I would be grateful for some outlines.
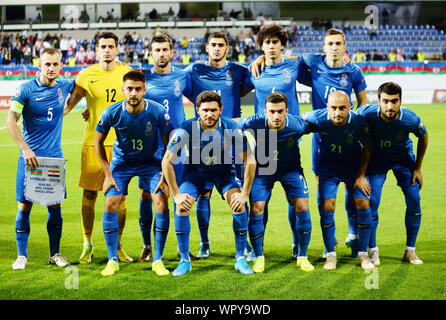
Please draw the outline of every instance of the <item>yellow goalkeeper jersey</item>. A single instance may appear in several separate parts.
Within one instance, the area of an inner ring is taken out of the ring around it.
[[[124,74],[125,74],[133,69],[126,65],[116,65],[114,69],[110,71],[105,71],[100,68],[99,64],[95,64],[82,70],[76,78],[76,84],[81,87],[86,91],[86,97],[87,107],[89,111],[89,118],[85,126],[83,145],[94,145],[94,138],[97,124],[102,113],[107,107],[126,98],[122,92],[122,81]],[[113,145],[116,136],[113,128],[109,133],[103,145]]]

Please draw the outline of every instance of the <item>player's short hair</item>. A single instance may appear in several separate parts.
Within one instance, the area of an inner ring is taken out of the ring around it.
[[[114,39],[116,48],[118,45],[119,39],[114,33],[110,32],[102,32],[97,38],[95,45],[98,46],[100,41],[100,39]]]
[[[228,45],[228,39],[225,33],[223,32],[211,32],[207,40],[207,44],[209,44],[210,40],[213,38],[219,38],[224,39],[226,45]]]
[[[324,38],[324,42],[325,44],[325,39],[327,36],[336,35],[341,35],[343,39],[344,43],[345,44],[346,44],[345,35],[343,31],[335,28],[331,28],[327,30],[325,35]]]
[[[384,93],[389,95],[393,95],[398,94],[401,101],[402,91],[401,86],[394,82],[386,82],[382,84],[381,84],[379,88],[378,89],[378,99],[380,99],[381,93]]]
[[[61,52],[57,49],[50,47],[48,48],[46,48],[42,51],[40,56],[43,56],[41,55],[45,54],[53,55],[58,54],[61,58],[62,56]]]
[[[171,38],[167,35],[163,35],[165,34],[161,35],[157,35],[153,36],[149,44],[149,49],[151,52],[152,48],[152,44],[155,43],[162,43],[166,42],[169,43],[169,48],[172,49],[173,47],[173,43]]]
[[[123,82],[127,81],[125,80],[139,81],[143,82],[145,85],[146,79],[145,75],[141,72],[139,71],[134,70],[127,72],[123,77]]]
[[[280,92],[275,92],[268,95],[265,102],[265,106],[266,108],[266,103],[279,103],[284,102],[287,107],[287,99],[286,95]]]
[[[212,91],[208,90],[210,91],[204,91],[199,94],[197,98],[196,103],[197,108],[200,108],[201,104],[205,102],[217,102],[220,109],[222,108],[222,100],[220,96],[216,92]]]
[[[265,27],[261,29],[257,36],[257,43],[261,48],[265,39],[274,38],[278,38],[283,46],[285,47],[287,44],[289,38],[287,32],[280,25],[276,24],[272,24],[270,25]]]

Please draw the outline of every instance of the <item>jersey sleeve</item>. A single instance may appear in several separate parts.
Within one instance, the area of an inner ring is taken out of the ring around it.
[[[251,79],[251,73],[250,73],[248,68],[244,66],[241,66],[242,72],[242,77],[241,82],[244,87],[248,89],[253,90],[254,89],[254,85]]]
[[[308,127],[307,129],[311,131],[309,132],[317,132],[318,130],[317,124],[316,111],[310,111],[305,113],[301,116],[302,118],[306,123],[306,124]]]
[[[106,109],[101,115],[96,127],[96,131],[101,133],[105,135],[109,135],[108,134],[112,125],[111,122],[111,116],[108,109]]]
[[[421,119],[418,115],[415,115],[414,122],[413,120],[413,124],[411,127],[411,132],[416,136],[419,138],[424,137],[426,133],[426,128]]]
[[[372,143],[372,139],[369,125],[364,117],[360,116],[358,116],[359,121],[360,125],[358,126],[359,132],[359,140],[363,146],[364,145],[370,144]]]
[[[355,70],[352,75],[352,87],[356,94],[366,89],[367,87],[365,79],[363,74],[361,70],[358,66],[355,66]]]
[[[158,115],[158,127],[160,131],[161,136],[163,136],[167,135],[171,132],[173,128],[170,117],[167,111],[162,106],[158,104],[159,108]]]
[[[77,85],[85,90],[89,89],[88,88],[88,69],[83,69],[78,75],[76,78],[75,83]]]
[[[183,91],[183,95],[189,99],[192,95],[192,82],[191,77],[189,72],[186,72],[185,75],[185,87]]]
[[[187,144],[189,138],[189,134],[187,132],[184,128],[179,128],[174,130],[173,130],[167,146],[167,149],[177,155],[180,150]]]
[[[16,101],[22,104],[23,105],[27,104],[31,92],[28,88],[28,87],[24,85],[27,83],[24,83],[17,88],[15,93],[13,97],[12,96],[11,101]]]
[[[298,116],[293,116],[295,117],[297,121],[297,125],[298,129],[300,135],[303,135],[308,134],[312,132],[312,125],[304,120],[301,115],[296,115]]]
[[[303,84],[307,83],[310,79],[309,71],[309,67],[307,63],[304,61],[304,57],[303,56],[299,56],[296,61],[297,65],[297,79],[299,83]]]

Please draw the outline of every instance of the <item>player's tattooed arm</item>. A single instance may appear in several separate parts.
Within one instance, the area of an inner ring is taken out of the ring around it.
[[[64,116],[68,114],[79,102],[86,94],[86,90],[76,84],[72,92],[68,98],[65,105],[64,110]]]
[[[427,148],[428,142],[428,134],[426,130],[426,134],[422,137],[418,139],[417,150],[417,155],[416,159],[415,168],[412,173],[411,185],[414,185],[416,180],[420,184],[420,188],[421,190],[423,184],[423,180],[421,168],[422,162]]]
[[[23,157],[26,165],[30,165],[33,169],[38,167],[39,163],[37,158],[35,154],[30,148],[24,139],[21,131],[18,125],[18,121],[22,115],[20,113],[10,110],[7,117],[6,126],[11,136],[16,143],[22,151]]]

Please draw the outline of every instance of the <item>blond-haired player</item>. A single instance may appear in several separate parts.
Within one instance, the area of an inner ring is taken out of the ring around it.
[[[102,112],[109,106],[125,98],[121,90],[123,75],[132,70],[129,66],[117,63],[118,47],[118,38],[114,33],[105,32],[100,34],[95,45],[95,49],[99,62],[81,71],[77,77],[73,92],[68,100],[64,111],[64,115],[68,114],[82,98],[86,97],[88,117],[85,128],[82,148],[81,171],[79,185],[83,190],[81,217],[84,241],[83,250],[79,260],[81,264],[90,263],[93,255],[93,248],[92,235],[95,216],[95,205],[98,192],[102,189],[105,176],[96,155],[94,145],[95,128]],[[120,204],[118,210],[119,231],[118,242],[118,257],[120,262],[130,262],[134,260],[122,250],[121,238],[126,218],[126,202],[125,197]],[[104,143],[108,161],[111,160],[113,143],[116,137],[115,133],[112,129]]]

